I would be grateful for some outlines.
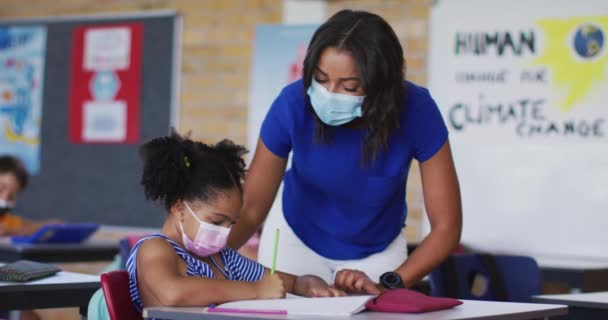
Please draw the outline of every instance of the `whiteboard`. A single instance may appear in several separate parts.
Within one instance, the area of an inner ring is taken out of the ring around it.
[[[608,261],[608,214],[608,62],[608,1],[600,0],[571,1],[560,0],[499,1],[495,0],[446,0],[435,2],[430,15],[429,87],[441,110],[450,131],[450,138],[462,192],[464,221],[462,243],[479,250],[528,255],[539,258],[548,256]]]

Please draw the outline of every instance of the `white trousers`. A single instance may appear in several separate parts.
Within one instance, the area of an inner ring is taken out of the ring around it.
[[[385,250],[361,259],[349,260],[334,260],[323,257],[305,245],[294,233],[285,220],[281,210],[271,210],[265,224],[261,235],[258,256],[258,261],[270,269],[272,262],[275,229],[279,228],[280,232],[276,263],[276,270],[297,275],[315,275],[332,284],[337,271],[344,269],[352,269],[361,271],[367,274],[372,281],[378,282],[381,275],[388,271],[393,271],[405,261],[408,255],[405,235],[401,233],[395,238]]]

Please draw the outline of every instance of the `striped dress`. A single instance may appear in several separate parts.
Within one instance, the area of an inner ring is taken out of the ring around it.
[[[131,300],[136,308],[140,313],[144,309],[139,292],[137,280],[137,253],[140,246],[145,240],[153,238],[161,238],[170,243],[175,250],[177,255],[186,262],[187,268],[186,275],[191,276],[217,278],[209,265],[196,258],[176,243],[160,233],[142,238],[133,248],[127,261],[126,265],[129,276],[129,283]],[[229,248],[225,248],[220,251],[220,255],[224,266],[223,268],[212,258],[216,268],[220,270],[226,279],[237,281],[254,282],[259,280],[263,277],[265,268],[262,265],[250,259],[244,257],[234,250]]]

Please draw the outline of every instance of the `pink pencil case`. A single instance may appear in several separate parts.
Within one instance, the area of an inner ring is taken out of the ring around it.
[[[455,299],[449,298],[431,297],[415,291],[406,289],[396,289],[384,292],[366,304],[368,310],[380,312],[407,313],[420,313],[448,309],[457,306],[463,303],[462,301]]]

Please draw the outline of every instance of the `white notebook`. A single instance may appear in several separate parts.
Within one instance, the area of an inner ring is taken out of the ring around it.
[[[308,298],[288,295],[286,299],[254,300],[247,300],[231,302],[223,304],[217,306],[217,308],[226,308],[246,310],[276,310],[287,311],[287,314],[294,315],[342,316],[347,316],[355,314],[364,310],[367,302],[376,296],[370,295],[366,295],[339,297],[315,298]]]

